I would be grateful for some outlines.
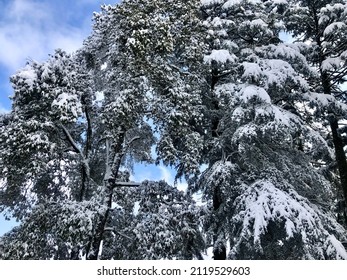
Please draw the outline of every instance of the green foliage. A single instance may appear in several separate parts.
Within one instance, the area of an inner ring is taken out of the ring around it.
[[[342,120],[346,111],[339,84],[345,81],[346,55],[345,37],[346,5],[340,1],[294,1],[294,5],[284,1],[228,1],[126,0],[117,6],[105,5],[94,16],[93,32],[76,54],[69,55],[59,50],[44,63],[31,62],[11,78],[14,90],[12,113],[0,117],[0,210],[8,210],[21,220],[21,225],[0,239],[0,259],[96,258],[111,259],[182,259],[203,258],[201,252],[208,246],[214,246],[214,258],[251,259],[345,259],[347,255],[342,245],[346,232],[336,221],[332,208],[334,197],[334,174],[329,167],[336,160],[331,146],[325,139],[329,131],[324,131],[328,115]],[[118,187],[116,182],[129,182],[129,171],[135,162],[155,162],[176,167],[177,178],[184,176],[189,184],[188,193],[183,193],[163,182],[143,182],[137,189]],[[285,43],[280,40],[280,33],[285,29],[311,43]],[[206,206],[197,206],[191,195],[200,191]],[[154,144],[158,158],[153,159],[150,152]],[[312,3],[317,5],[311,14]]]

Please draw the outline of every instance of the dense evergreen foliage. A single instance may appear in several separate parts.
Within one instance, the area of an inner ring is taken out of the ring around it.
[[[121,4],[104,6],[95,14],[93,31],[80,50],[71,55],[59,49],[48,61],[41,63],[32,61],[10,78],[14,89],[12,112],[0,117],[0,210],[21,221],[20,225],[0,238],[0,259],[203,259],[206,249],[213,247],[213,259],[347,259],[346,240],[347,161],[344,150],[346,129],[339,123],[346,118],[347,108],[343,87],[347,71],[347,1],[195,0],[124,0]],[[184,177],[188,183],[188,191],[182,192],[164,182],[144,181],[137,185],[129,182],[129,173],[136,162],[156,163],[174,167],[178,178]],[[294,37],[295,42],[286,42],[280,39],[286,31]],[[194,193],[202,193],[202,204],[194,200]],[[156,149],[155,158],[151,150],[152,146]]]

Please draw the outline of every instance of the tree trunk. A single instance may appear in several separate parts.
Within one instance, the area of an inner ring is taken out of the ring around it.
[[[122,128],[122,132],[114,148],[114,155],[112,163],[107,160],[106,173],[104,181],[104,186],[106,194],[105,197],[104,206],[107,208],[103,215],[99,219],[95,228],[95,231],[90,244],[90,248],[87,253],[87,260],[97,260],[99,255],[100,249],[110,212],[112,208],[113,190],[114,192],[115,183],[117,179],[122,159],[125,153],[125,149],[123,145],[125,137],[125,130]],[[106,157],[109,159],[109,156]]]
[[[109,214],[111,207],[108,207],[105,212],[100,218],[96,226],[95,233],[91,242],[89,252],[87,252],[87,259],[90,260],[97,260],[99,255],[101,243],[102,243],[104,232],[104,230],[106,226],[109,215]],[[112,197],[113,191],[110,187],[110,191],[111,191],[109,195],[112,202]]]
[[[226,248],[224,243],[221,239],[220,233],[220,229],[222,226],[220,223],[221,219],[217,216],[219,216],[219,211],[222,204],[222,201],[219,187],[214,188],[213,201],[213,209],[216,217],[216,223],[214,231],[213,241],[214,245],[213,252],[213,259],[216,260],[225,260],[226,258]]]
[[[346,155],[344,149],[344,145],[342,140],[338,132],[338,122],[335,117],[331,119],[333,120],[330,120],[330,125],[332,133],[335,152],[335,155],[338,167],[340,177],[340,181],[341,189],[344,201],[341,203],[342,209],[340,209],[341,214],[340,215],[339,222],[345,225],[346,227],[347,223],[347,211],[346,207],[347,197],[347,164]]]

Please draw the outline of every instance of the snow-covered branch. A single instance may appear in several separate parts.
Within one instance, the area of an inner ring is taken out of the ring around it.
[[[67,129],[63,124],[60,124],[61,129],[62,127],[63,132],[71,146],[77,154],[78,153],[84,160],[84,155],[82,151],[78,146],[72,137],[70,133]]]

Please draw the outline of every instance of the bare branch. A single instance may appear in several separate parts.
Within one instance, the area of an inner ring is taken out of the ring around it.
[[[71,145],[75,152],[80,154],[82,157],[83,159],[84,157],[83,152],[81,150],[77,145],[73,139],[70,133],[67,129],[62,123],[60,126],[61,127],[63,131],[65,136],[66,136],[68,141]]]
[[[137,187],[141,185],[141,183],[137,182],[125,182],[117,181],[112,183],[114,184],[112,185],[119,187]]]

